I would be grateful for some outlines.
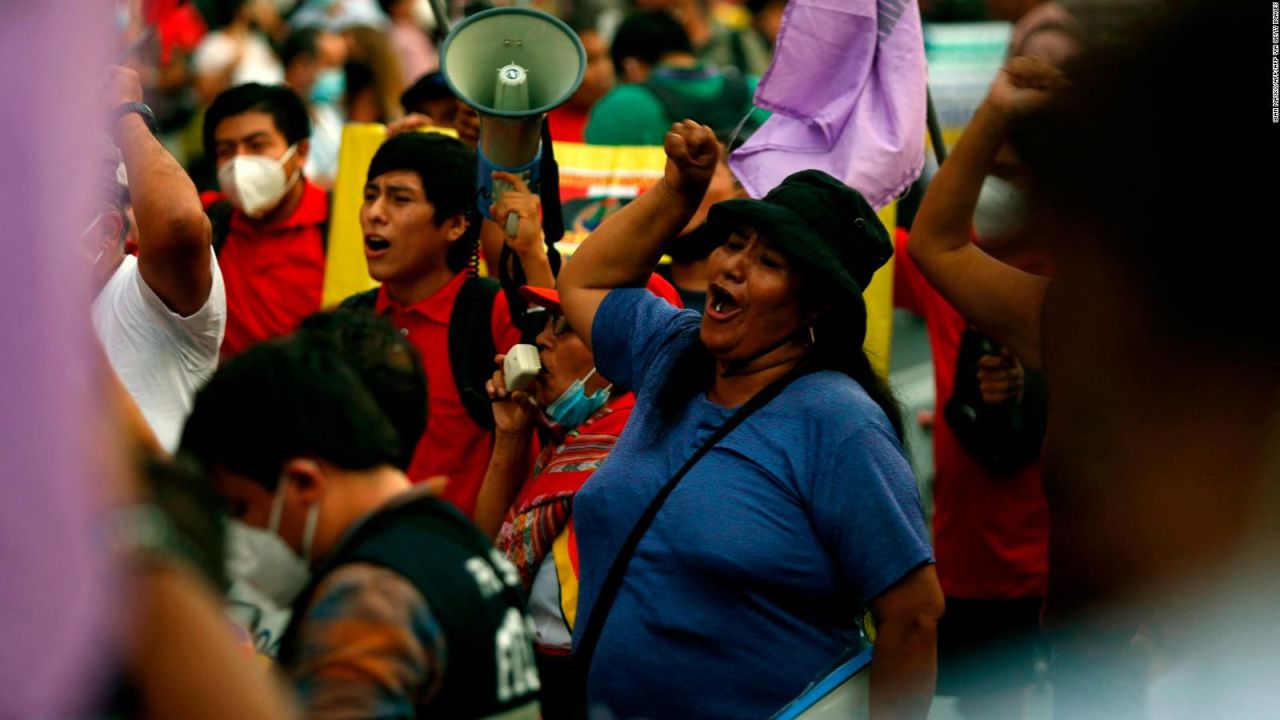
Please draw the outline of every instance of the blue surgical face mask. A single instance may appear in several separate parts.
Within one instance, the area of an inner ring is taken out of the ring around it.
[[[314,104],[337,104],[345,92],[345,75],[341,68],[329,68],[318,73],[310,91],[310,98]]]
[[[597,371],[593,368],[586,376],[573,382],[559,397],[545,408],[544,413],[551,422],[567,430],[575,428],[582,424],[605,404],[610,396],[612,384],[591,395],[585,393],[585,384]]]

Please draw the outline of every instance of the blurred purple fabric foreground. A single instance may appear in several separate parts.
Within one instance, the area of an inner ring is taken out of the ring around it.
[[[108,613],[105,550],[95,536],[92,490],[105,482],[101,468],[91,467],[88,429],[93,398],[87,262],[76,257],[73,242],[93,215],[87,159],[101,135],[96,119],[104,66],[109,62],[112,3],[108,0],[6,0],[0,4],[0,204],[0,232],[4,246],[0,282],[0,536],[0,718],[53,717],[73,712],[99,687]]]
[[[752,197],[761,197],[791,174],[809,168],[824,170],[861,192],[872,205],[879,209],[903,193],[923,170],[926,123],[926,64],[919,11],[915,0],[791,0],[785,10],[773,62],[756,89],[755,104],[775,114],[732,156],[729,164]]]

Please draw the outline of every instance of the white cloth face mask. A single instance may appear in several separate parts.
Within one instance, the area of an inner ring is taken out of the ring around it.
[[[292,177],[285,177],[284,164],[295,154],[297,145],[292,145],[278,160],[263,155],[239,155],[224,163],[217,169],[220,187],[233,205],[252,218],[259,218],[275,207],[301,176],[301,170],[295,171]]]

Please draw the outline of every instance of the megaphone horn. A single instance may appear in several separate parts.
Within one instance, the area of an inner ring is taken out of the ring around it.
[[[541,151],[541,127],[545,114],[569,99],[581,83],[587,65],[584,47],[574,32],[563,22],[549,14],[526,8],[496,8],[474,15],[453,28],[443,43],[440,55],[443,78],[456,96],[479,112],[481,128],[477,152],[479,167],[477,205],[486,218],[494,198],[510,188],[506,183],[493,183],[492,172],[505,171],[520,177],[536,193],[538,184],[538,167]],[[515,236],[518,217],[512,212],[506,219],[507,235]]]

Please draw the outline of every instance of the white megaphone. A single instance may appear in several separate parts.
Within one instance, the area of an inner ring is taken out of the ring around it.
[[[477,153],[479,162],[477,207],[488,218],[491,203],[510,187],[505,183],[493,183],[492,172],[505,171],[522,178],[533,192],[537,192],[539,163],[541,156],[541,127],[545,114],[570,98],[582,81],[586,63],[585,49],[575,33],[563,22],[545,13],[525,8],[498,8],[475,14],[453,28],[444,41],[440,55],[442,73],[447,84],[461,100],[479,112],[481,128]],[[506,233],[514,237],[518,220],[514,212],[506,218]]]

